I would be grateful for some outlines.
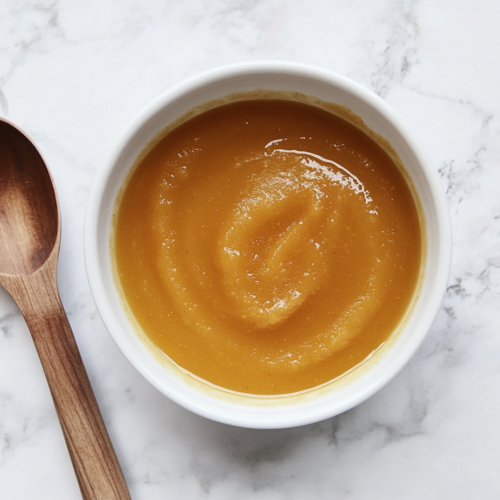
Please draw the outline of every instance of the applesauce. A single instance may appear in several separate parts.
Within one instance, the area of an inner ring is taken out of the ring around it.
[[[338,377],[360,363],[383,344],[402,321],[415,293],[422,261],[422,233],[417,204],[400,168],[376,141],[344,119],[314,106],[287,100],[249,100],[223,105],[195,116],[168,133],[141,159],[130,177],[114,214],[114,240],[112,244],[117,277],[130,310],[149,339],[178,365],[197,376],[223,388],[250,394],[287,394],[314,387]]]

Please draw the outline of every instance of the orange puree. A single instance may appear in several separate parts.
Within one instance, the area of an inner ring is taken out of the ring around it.
[[[140,162],[128,182],[116,214],[114,247],[117,273],[127,304],[149,339],[180,366],[211,383],[236,391],[258,394],[284,394],[313,387],[337,377],[362,361],[391,335],[404,316],[415,291],[421,263],[421,230],[415,202],[399,168],[376,142],[347,121],[315,107],[283,100],[261,100],[238,102],[221,106],[196,116],[164,136]]]

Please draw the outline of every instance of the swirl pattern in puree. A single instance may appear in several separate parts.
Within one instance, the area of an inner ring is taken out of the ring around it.
[[[179,365],[210,382],[232,390],[260,394],[283,394],[313,387],[338,376],[362,361],[385,341],[403,317],[415,291],[421,262],[421,239],[419,217],[413,197],[399,169],[378,144],[347,121],[312,106],[286,101],[245,101],[222,106],[195,117],[169,133],[143,158],[127,185],[117,215],[114,248],[119,279],[130,308],[148,337]]]

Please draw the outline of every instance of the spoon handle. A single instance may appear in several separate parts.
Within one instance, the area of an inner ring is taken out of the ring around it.
[[[129,492],[102,418],[69,323],[59,298],[55,275],[48,266],[31,275],[19,277],[7,287],[24,315],[40,358],[54,402],[84,500],[130,500]]]

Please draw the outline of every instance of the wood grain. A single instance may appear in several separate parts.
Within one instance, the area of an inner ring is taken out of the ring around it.
[[[6,273],[10,275],[29,274],[36,270],[47,260],[57,240],[59,221],[59,214],[56,195],[50,175],[41,156],[33,144],[17,129],[12,125],[0,120],[0,273]]]
[[[0,120],[0,282],[14,298],[27,322],[44,370],[84,500],[130,500],[130,495],[102,418],[70,326],[59,298],[56,275],[60,240],[60,218],[56,195],[50,175],[39,153],[30,141],[14,126]]]

